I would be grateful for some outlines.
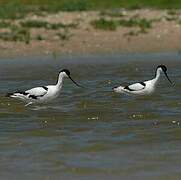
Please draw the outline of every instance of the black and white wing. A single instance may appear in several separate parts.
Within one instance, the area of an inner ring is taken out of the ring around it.
[[[9,93],[5,96],[9,97],[18,98],[25,100],[30,99],[38,99],[39,97],[43,97],[46,93],[47,95],[48,89],[48,87],[44,86],[40,87],[38,87],[30,89],[31,90],[23,91],[17,91],[13,93]]]
[[[138,82],[140,83],[137,83],[130,85],[124,87],[125,90],[132,91],[138,91],[143,90],[146,86],[147,85],[143,82]]]
[[[28,96],[28,98],[37,99],[40,97],[43,97],[46,93],[47,95],[48,89],[48,87],[44,86],[40,87],[33,88],[29,90],[25,91],[25,92]]]

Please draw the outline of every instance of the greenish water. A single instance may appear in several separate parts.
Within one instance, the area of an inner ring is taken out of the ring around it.
[[[81,179],[103,179],[107,180],[114,179],[181,179],[181,174],[180,170],[181,164],[181,147],[180,143],[181,139],[181,100],[180,96],[181,88],[181,54],[176,54],[155,54],[99,56],[65,57],[60,57],[54,60],[52,57],[42,58],[34,57],[27,59],[3,59],[0,62],[0,174],[2,179]],[[73,85],[70,80],[66,79],[64,85],[61,96],[55,101],[49,104],[25,107],[22,102],[4,97],[4,94],[16,90],[23,90],[40,85],[54,84],[56,82],[57,74],[63,68],[68,68],[71,72],[72,77],[78,82],[88,88],[82,89]],[[163,75],[156,92],[152,96],[144,97],[132,97],[113,93],[111,88],[119,84],[126,84],[126,82],[133,82],[152,78],[155,72],[155,67],[160,64],[165,64],[168,68],[168,73],[175,84],[173,88]]]

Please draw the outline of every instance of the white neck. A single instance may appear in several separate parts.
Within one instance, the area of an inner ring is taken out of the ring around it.
[[[154,79],[153,79],[155,84],[158,82],[161,74],[162,69],[158,68],[156,72],[156,75]]]
[[[66,76],[62,73],[60,73],[58,77],[57,84],[55,85],[59,88],[61,88],[63,84],[63,78]]]

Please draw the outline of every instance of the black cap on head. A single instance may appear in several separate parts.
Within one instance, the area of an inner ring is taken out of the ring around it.
[[[165,72],[167,71],[167,69],[165,65],[159,65],[157,68],[157,69],[160,68]]]
[[[65,72],[69,77],[70,75],[70,71],[66,69],[64,69],[59,72]]]
[[[165,65],[160,65],[156,68],[159,69],[157,68],[161,68],[169,82],[172,84],[172,82],[169,78],[167,74],[167,69]]]
[[[80,87],[83,87],[80,85],[72,79],[70,75],[70,71],[66,69],[64,69],[59,72],[61,73],[62,72],[66,73],[66,74],[70,79],[73,83]]]

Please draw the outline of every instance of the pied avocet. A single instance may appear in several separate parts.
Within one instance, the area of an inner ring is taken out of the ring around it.
[[[138,82],[124,87],[122,86],[115,87],[114,86],[113,91],[119,93],[123,93],[139,95],[147,95],[153,93],[155,89],[161,74],[161,72],[165,72],[164,73],[170,83],[172,84],[172,83],[167,74],[167,69],[165,65],[159,65],[156,69],[156,73],[155,78],[152,79],[147,81],[142,82]]]
[[[63,85],[63,81],[64,77],[67,77],[71,79],[73,83],[75,83],[77,86],[82,87],[73,80],[70,75],[70,71],[66,69],[62,69],[59,74],[57,83],[56,85],[52,85],[37,87],[24,91],[19,91],[12,93],[8,93],[7,96],[10,97],[19,99],[28,103],[24,106],[27,106],[33,103],[41,103],[50,101],[57,98],[59,95]]]

